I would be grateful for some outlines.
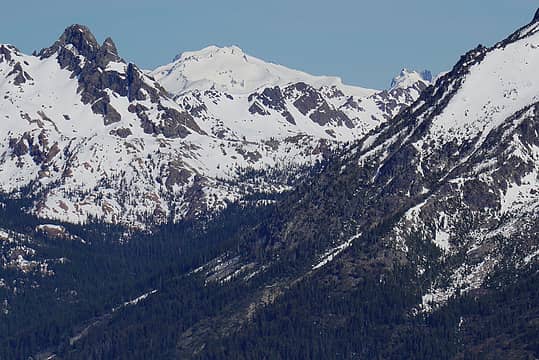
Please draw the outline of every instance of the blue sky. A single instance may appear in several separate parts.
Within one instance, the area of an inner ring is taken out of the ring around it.
[[[387,88],[391,78],[402,68],[430,69],[435,73],[449,69],[464,52],[480,43],[489,45],[501,39],[518,27],[530,21],[539,5],[536,0],[454,0],[450,1],[428,0],[379,0],[373,1],[353,0],[273,0],[269,1],[243,0],[154,0],[150,1],[128,0],[95,0],[91,1],[61,0],[25,0],[2,3],[2,19],[0,23],[0,43],[13,43],[27,53],[51,45],[67,25],[75,23],[87,24],[101,42],[108,35],[114,39],[122,56],[144,68],[152,68],[168,62],[179,52],[199,49],[209,45],[238,45],[251,55],[315,74],[341,76],[346,83],[376,88]]]

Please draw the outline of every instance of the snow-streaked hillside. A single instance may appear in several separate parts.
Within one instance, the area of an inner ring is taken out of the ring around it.
[[[361,139],[309,184],[310,188],[282,208],[291,209],[285,224],[286,234],[264,249],[269,253],[281,247],[295,253],[299,245],[306,249],[318,248],[309,272],[326,273],[328,282],[333,279],[344,287],[357,285],[357,274],[384,268],[391,272],[410,267],[420,295],[406,316],[434,311],[451,300],[466,294],[480,297],[508,286],[527,273],[536,273],[539,263],[539,75],[539,11],[532,22],[491,48],[479,46],[461,57],[452,70],[438,77],[436,83],[422,92],[419,99],[389,122]],[[209,281],[229,281],[234,277],[247,281],[270,268],[281,254],[254,263],[249,255],[243,258],[234,252],[227,252],[199,269]],[[402,76],[417,74],[404,71],[393,83],[392,92],[407,81]],[[380,276],[380,283],[385,283],[385,276]]]
[[[355,88],[348,94],[339,79],[312,76],[249,57],[236,48],[208,48],[198,53],[184,54],[178,61],[184,65],[189,77],[188,83],[166,79],[160,85],[154,78],[121,59],[111,38],[99,44],[87,28],[76,24],[68,28],[56,43],[34,55],[25,55],[9,44],[0,46],[0,111],[2,115],[0,159],[0,191],[15,196],[31,196],[35,201],[32,211],[43,217],[82,223],[91,218],[137,226],[177,220],[224,208],[225,204],[257,191],[272,192],[287,189],[287,183],[259,174],[254,178],[244,176],[247,169],[267,170],[277,172],[309,164],[344,142],[356,139],[389,119],[418,97],[417,88],[426,88],[426,82],[415,83],[414,88],[377,92]],[[224,85],[231,79],[221,73],[226,69],[232,70],[226,74],[241,74],[246,86],[238,88],[233,84],[221,91],[199,79],[210,78]],[[181,93],[173,98],[169,92],[182,87]]]
[[[358,162],[362,166],[377,169],[370,180],[374,184],[385,184],[394,204],[412,204],[385,239],[388,245],[409,254],[417,238],[430,242],[440,250],[440,261],[446,263],[444,272],[424,295],[420,309],[428,310],[445,302],[457,293],[464,293],[484,287],[499,269],[525,269],[535,257],[539,245],[537,241],[539,206],[539,76],[536,70],[539,66],[539,16],[534,21],[492,47],[479,46],[464,55],[451,71],[438,78],[435,85],[423,93],[418,101],[394,120],[391,125],[362,142]],[[418,275],[422,274],[432,264],[420,261]]]
[[[41,221],[23,213],[25,203],[0,195],[0,290],[5,299],[0,305],[0,315],[15,331],[4,331],[4,343],[23,347],[24,356],[7,355],[3,358],[112,357],[118,354],[197,358],[306,357],[425,358],[536,358],[539,304],[539,117],[539,10],[532,22],[492,47],[479,46],[463,55],[453,68],[427,87],[430,75],[403,70],[386,90],[358,96],[330,84],[317,84],[307,80],[264,84],[247,92],[204,84],[177,92],[120,58],[111,39],[99,44],[84,26],[69,27],[57,43],[31,57],[10,46],[0,46],[1,112],[0,187],[14,196],[34,198],[32,210],[41,216],[84,222],[90,214],[102,220],[146,228],[154,224],[198,216],[227,206],[226,200],[241,200],[214,218],[153,228],[147,233],[97,223],[80,226]],[[208,65],[198,70],[207,79],[221,71]],[[302,173],[302,166],[322,157],[327,161]],[[343,151],[331,151],[349,140]],[[291,192],[275,194],[299,183]],[[30,347],[44,333],[45,340]]]

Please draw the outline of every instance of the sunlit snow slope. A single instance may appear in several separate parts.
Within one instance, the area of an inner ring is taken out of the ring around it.
[[[282,177],[268,176],[266,172],[287,170],[313,162],[344,142],[355,139],[390,119],[417,98],[428,82],[420,81],[379,92],[344,86],[337,78],[317,77],[264,62],[246,55],[237,48],[208,48],[199,52],[184,54],[175,62],[148,74],[121,59],[111,38],[99,44],[86,27],[75,25],[68,28],[53,45],[32,56],[23,54],[10,44],[0,46],[0,113],[2,120],[0,128],[0,190],[12,196],[31,196],[34,200],[32,211],[40,216],[74,222],[84,222],[92,218],[138,226],[189,218],[219,209],[249,193],[281,191],[289,186]],[[254,175],[246,176],[248,169],[265,170]]]

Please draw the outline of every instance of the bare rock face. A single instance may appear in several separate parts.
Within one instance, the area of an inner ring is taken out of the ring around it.
[[[165,184],[167,189],[171,190],[174,185],[182,186],[188,184],[189,180],[192,176],[191,172],[183,167],[182,168],[182,164],[172,164],[172,162],[169,166],[169,173],[166,180]]]
[[[24,71],[20,62],[17,62],[10,73],[8,73],[8,77],[11,76],[15,76],[14,79],[14,84],[16,85],[20,85],[27,82],[29,80],[33,80],[31,76],[25,71]]]
[[[6,61],[10,62],[12,58],[11,55],[11,51],[4,45],[0,45],[0,62]]]
[[[73,72],[73,76],[79,77],[79,86],[83,102],[87,104],[92,103],[92,108],[95,113],[103,115],[105,124],[110,124],[121,120],[121,116],[110,104],[110,100],[104,89],[118,89],[124,87],[123,80],[119,74],[105,71],[108,64],[112,62],[123,62],[118,55],[114,42],[109,38],[100,46],[94,36],[87,27],[80,25],[72,25],[66,29],[59,39],[51,47],[41,50],[37,55],[42,59],[56,55],[60,66]]]
[[[100,99],[95,102],[92,106],[94,113],[103,115],[105,125],[109,125],[113,123],[121,121],[121,115],[110,105],[110,99],[107,94]]]
[[[189,113],[181,113],[177,110],[168,108],[162,105],[162,101],[169,97],[165,90],[160,87],[153,79],[143,73],[136,65],[131,63],[127,64],[119,55],[114,41],[109,37],[100,45],[87,27],[80,25],[72,25],[66,29],[59,39],[50,47],[42,50],[36,55],[43,59],[56,56],[61,67],[72,71],[73,77],[77,77],[79,82],[79,90],[83,103],[92,105],[92,109],[95,113],[103,116],[104,124],[109,126],[122,120],[121,112],[112,105],[107,90],[110,90],[122,97],[126,97],[131,103],[148,100],[155,104],[162,113],[158,122],[148,116],[141,107],[136,112],[141,120],[141,125],[147,133],[160,134],[170,138],[184,137],[193,132],[202,133]]]
[[[101,68],[105,68],[110,62],[122,62],[122,60],[119,56],[116,46],[112,38],[108,37],[99,49],[96,55],[96,60]]]
[[[337,85],[314,85],[294,80],[258,87],[252,92],[235,93],[214,88],[194,90],[188,93],[171,95],[150,76],[133,64],[122,59],[113,40],[107,37],[101,44],[83,25],[74,25],[67,28],[54,44],[31,57],[20,53],[10,45],[0,46],[0,66],[9,80],[1,85],[12,110],[6,116],[11,132],[5,136],[6,150],[0,157],[11,164],[0,168],[0,173],[8,179],[0,184],[11,194],[29,186],[38,199],[32,210],[40,216],[71,222],[85,221],[89,215],[111,223],[119,222],[132,226],[144,226],[153,212],[156,222],[182,219],[189,216],[223,209],[229,202],[259,191],[271,192],[289,188],[294,181],[291,174],[300,178],[306,166],[327,156],[344,143],[360,137],[380,123],[371,120],[371,112],[384,119],[390,118],[369,99],[372,90],[341,88]],[[265,168],[274,168],[283,175],[275,176]],[[37,96],[24,91],[33,85]],[[26,170],[15,173],[13,168]]]
[[[295,120],[288,110],[286,106],[285,98],[282,91],[280,87],[276,86],[272,88],[267,88],[263,90],[260,94],[256,93],[251,94],[248,99],[252,104],[248,111],[252,114],[269,115],[269,112],[266,111],[266,107],[278,111],[290,124],[294,125],[296,124]]]
[[[68,49],[68,51],[72,49],[76,50],[77,53],[88,59],[93,59],[96,53],[99,48],[99,44],[89,29],[83,25],[75,24],[65,29],[64,33],[61,36],[51,47],[43,49],[36,55],[43,59],[53,55],[57,52],[63,49]],[[68,58],[61,57],[59,60],[62,66],[65,67],[71,66],[73,70],[79,63],[71,64],[67,63]]]
[[[322,126],[323,126],[329,123],[335,123],[341,126],[343,124],[349,128],[353,128],[354,125],[350,119],[341,111],[332,108],[325,100],[316,89],[309,85],[304,83],[298,83],[288,87],[285,91],[286,96],[291,96],[294,92],[298,92],[301,94],[293,103],[296,108],[304,115],[308,114],[312,121]]]
[[[46,166],[56,156],[61,152],[58,143],[50,145],[43,130],[39,134],[26,132],[19,138],[11,138],[9,141],[9,148],[10,146],[12,156],[21,157],[26,155],[30,156],[36,165]]]

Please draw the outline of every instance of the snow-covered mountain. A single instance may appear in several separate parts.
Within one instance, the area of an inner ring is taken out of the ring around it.
[[[357,140],[334,152],[285,195],[244,203],[209,221],[195,222],[195,226],[163,226],[146,237],[136,232],[130,245],[102,242],[101,237],[124,238],[115,228],[99,223],[86,226],[44,224],[20,212],[20,202],[0,197],[0,267],[5,269],[0,280],[0,289],[6,296],[0,312],[16,331],[4,331],[7,345],[19,337],[25,357],[108,357],[127,352],[183,358],[216,357],[302,357],[312,350],[313,357],[418,358],[537,358],[539,237],[539,10],[531,22],[492,47],[479,46],[462,56],[453,68],[427,87],[428,74],[402,71],[389,89],[358,97],[330,84],[315,83],[304,77],[300,82],[263,83],[246,92],[215,86],[166,91],[154,78],[120,59],[111,40],[99,45],[85,27],[70,27],[57,43],[34,56],[25,56],[9,45],[0,47],[0,87],[4,97],[0,181],[12,196],[36,196],[33,210],[41,215],[82,222],[90,213],[107,221],[138,225],[193,216],[255,191],[278,192],[287,186],[277,170],[311,162],[347,139]],[[31,347],[29,340],[45,333],[47,338]],[[202,78],[215,78],[215,71],[205,68]]]
[[[359,138],[372,129],[389,120],[417,98],[420,92],[428,86],[429,82],[417,76],[414,71],[402,75],[402,81],[387,91],[379,91],[344,85],[339,78],[314,76],[260,60],[246,54],[236,46],[221,48],[212,46],[197,52],[190,52],[179,55],[173,63],[161,67],[149,73],[173,95],[176,102],[186,111],[208,124],[209,131],[212,135],[236,140],[244,138],[259,141],[270,138],[278,140],[304,138],[334,142],[350,141]]]
[[[390,89],[401,88],[405,89],[411,87],[417,86],[418,83],[426,82],[429,83],[433,81],[433,76],[429,70],[425,70],[421,72],[413,71],[403,68],[399,74],[395,77],[392,80]]]
[[[502,292],[530,274],[536,274],[539,266],[539,101],[539,10],[532,22],[492,47],[479,46],[462,56],[452,70],[440,76],[434,85],[423,91],[418,100],[394,118],[349,147],[304,188],[278,204],[284,217],[282,226],[264,223],[264,229],[276,227],[262,251],[256,238],[250,254],[226,253],[195,270],[197,274],[204,274],[208,282],[250,281],[284,258],[296,259],[297,253],[317,252],[309,267],[298,278],[287,281],[271,280],[266,284],[274,297],[268,302],[278,302],[282,294],[284,304],[291,306],[286,298],[291,284],[313,277],[313,282],[328,284],[331,296],[341,296],[348,291],[355,296],[367,277],[373,276],[377,283],[384,284],[405,269],[411,269],[410,280],[398,284],[399,291],[408,287],[413,288],[416,300],[406,311],[406,318],[420,318],[427,313],[439,310],[444,314],[462,314],[454,330],[481,328],[481,315],[471,316],[457,306],[464,296],[477,299]],[[478,333],[462,331],[461,339],[469,343]],[[322,317],[329,320],[335,313],[322,312]],[[192,342],[191,329],[183,335]],[[452,301],[455,306],[443,309],[444,305]],[[485,340],[483,346],[487,349],[493,345]],[[264,253],[264,258],[256,258],[255,253]],[[537,302],[528,307],[536,312]],[[484,349],[468,349],[483,354]],[[292,310],[288,307],[284,321]],[[307,300],[296,306],[301,309]],[[316,315],[309,320],[320,321]],[[206,339],[201,331],[198,337]]]
[[[191,90],[207,90],[212,89],[233,94],[250,94],[256,91],[277,86],[282,87],[293,83],[304,82],[316,88],[325,87],[334,87],[351,95],[363,97],[373,94],[375,90],[365,89],[357,87],[344,85],[339,77],[314,76],[301,71],[289,69],[281,65],[272,64],[246,54],[237,46],[224,47],[210,46],[199,51],[185,52],[177,56],[172,63],[159,67],[149,73],[167,89],[176,95]]]
[[[344,142],[356,139],[390,119],[418,97],[420,90],[428,85],[424,81],[380,92],[345,86],[336,78],[318,77],[266,63],[243,54],[238,48],[209,48],[197,53],[184,54],[174,63],[147,74],[134,65],[121,59],[110,37],[100,44],[86,27],[75,25],[68,28],[52,46],[32,55],[25,55],[11,45],[0,45],[0,111],[2,115],[0,161],[0,190],[12,196],[31,196],[34,200],[32,211],[42,217],[81,223],[91,218],[134,225],[175,220],[222,208],[226,203],[256,191],[281,191],[287,184],[274,178],[256,179],[245,177],[246,169],[275,170],[289,169],[310,163]],[[168,74],[157,81],[153,76]]]
[[[532,22],[490,48],[479,46],[462,57],[452,70],[439,78],[434,86],[424,91],[418,101],[400,114],[387,126],[362,141],[355,159],[363,169],[361,188],[369,186],[378,190],[377,202],[402,213],[382,242],[412,259],[418,242],[431,243],[440,250],[439,259],[415,259],[419,277],[437,262],[444,269],[425,293],[419,309],[427,310],[444,303],[455,295],[499,285],[490,282],[496,275],[508,278],[538,262],[539,197],[539,76],[536,70],[539,66],[539,11]]]
[[[490,48],[480,46],[461,57],[453,69],[440,77],[434,85],[421,92],[419,99],[395,117],[351,146],[316,179],[309,184],[309,188],[282,207],[292,214],[286,221],[286,235],[274,235],[283,242],[266,249],[270,254],[276,248],[294,248],[299,241],[307,248],[322,248],[312,265],[312,271],[317,271],[336,262],[332,275],[346,283],[347,273],[334,274],[342,270],[353,274],[367,265],[358,261],[358,252],[346,252],[353,245],[370,247],[361,251],[370,255],[368,261],[390,267],[393,262],[414,267],[418,281],[424,285],[422,300],[410,313],[431,311],[457,295],[504,285],[491,279],[513,279],[515,275],[539,263],[539,81],[539,15],[532,22]],[[254,264],[248,256],[244,262],[234,253],[223,255],[198,270],[207,273],[209,281],[228,281],[230,276],[250,276],[270,267],[271,263]],[[419,78],[419,74],[404,70],[387,93],[397,90],[399,85],[407,82],[406,77]],[[327,239],[327,248],[320,246],[321,239]]]

